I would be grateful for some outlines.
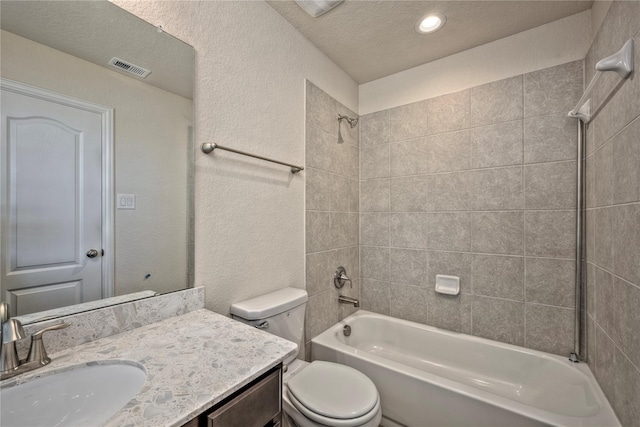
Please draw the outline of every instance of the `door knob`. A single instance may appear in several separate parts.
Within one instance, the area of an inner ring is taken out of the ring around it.
[[[94,258],[98,256],[98,251],[94,249],[91,249],[87,251],[86,256],[89,258]]]

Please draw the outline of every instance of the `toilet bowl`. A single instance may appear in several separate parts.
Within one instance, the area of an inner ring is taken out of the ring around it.
[[[298,360],[291,363],[287,372],[283,377],[283,388],[282,395],[284,411],[298,427],[378,427],[382,418],[382,414],[379,395],[375,386],[371,380],[360,372],[347,366],[329,362],[315,361],[311,363]]]
[[[298,352],[283,362],[288,367],[283,376],[282,398],[284,411],[297,427],[378,427],[382,416],[380,398],[374,383],[365,375],[353,368],[340,364],[322,361],[306,362],[296,359]],[[300,345],[303,336],[305,305],[308,297],[306,291],[294,288],[287,288],[231,305],[231,314],[234,319],[261,329]]]

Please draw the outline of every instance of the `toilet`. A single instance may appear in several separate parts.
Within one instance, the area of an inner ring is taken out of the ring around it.
[[[307,362],[296,359],[299,351],[283,362],[287,369],[283,375],[283,386],[282,395],[284,412],[293,420],[298,427],[378,427],[382,417],[380,398],[374,383],[365,375],[357,370],[344,365],[322,361]],[[303,335],[306,303],[308,299],[306,291],[294,288],[287,288],[231,305],[232,318],[286,339],[299,345]]]

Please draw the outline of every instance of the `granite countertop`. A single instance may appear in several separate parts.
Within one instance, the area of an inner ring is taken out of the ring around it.
[[[103,425],[111,427],[141,427],[180,426],[239,389],[295,353],[296,345],[286,340],[204,309],[192,312],[88,343],[50,355],[53,361],[45,367],[6,381],[2,385],[12,382],[21,383],[31,378],[72,366],[97,361],[127,360],[142,364],[147,372],[147,380],[137,396]]]

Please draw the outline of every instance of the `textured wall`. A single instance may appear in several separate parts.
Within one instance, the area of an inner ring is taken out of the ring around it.
[[[148,289],[163,293],[187,287],[187,168],[188,128],[192,123],[193,114],[192,101],[118,73],[8,32],[2,30],[2,77],[114,108],[115,114],[115,193],[136,194],[136,210],[116,210],[115,254],[116,258],[115,296]],[[148,272],[153,276],[148,280],[143,279]]]
[[[575,124],[565,116],[581,95],[583,84],[583,61],[576,61],[446,95],[362,116],[360,134],[361,156],[360,222],[361,290],[363,308],[456,331],[565,355],[571,351],[573,339],[573,282],[575,182]],[[462,294],[453,298],[434,293],[436,273],[461,276]]]
[[[307,81],[306,98],[306,288],[309,295],[306,316],[306,348],[310,348],[311,339],[346,316],[356,311],[352,306],[339,304],[337,299],[340,294],[359,298],[358,202],[359,196],[359,170],[358,127],[352,129],[345,121],[339,125],[337,118],[338,114],[357,117],[357,115],[328,95],[312,83]],[[348,276],[353,278],[353,288],[348,285],[339,290],[334,286],[333,275],[338,266],[344,266]],[[343,142],[339,143],[339,131]]]
[[[587,83],[592,78],[597,61],[616,52],[628,38],[634,38],[635,50],[635,71],[631,78],[623,81],[614,73],[607,73],[595,93],[594,108],[599,111],[589,125],[587,133],[586,187],[587,219],[587,287],[589,363],[605,393],[625,427],[640,426],[640,117],[640,79],[637,71],[640,67],[640,2],[616,2],[612,4],[601,28],[585,60]],[[603,100],[612,94],[608,102]]]
[[[195,145],[210,141],[295,164],[304,164],[305,119],[304,112],[306,77],[353,110],[357,110],[357,84],[263,1],[141,1],[135,2],[115,1],[119,5],[194,46],[196,52]],[[206,155],[196,151],[196,222],[195,226],[196,286],[204,286],[206,308],[227,315],[232,303],[288,286],[305,287],[304,191],[305,171],[293,176],[287,168],[223,152]]]

